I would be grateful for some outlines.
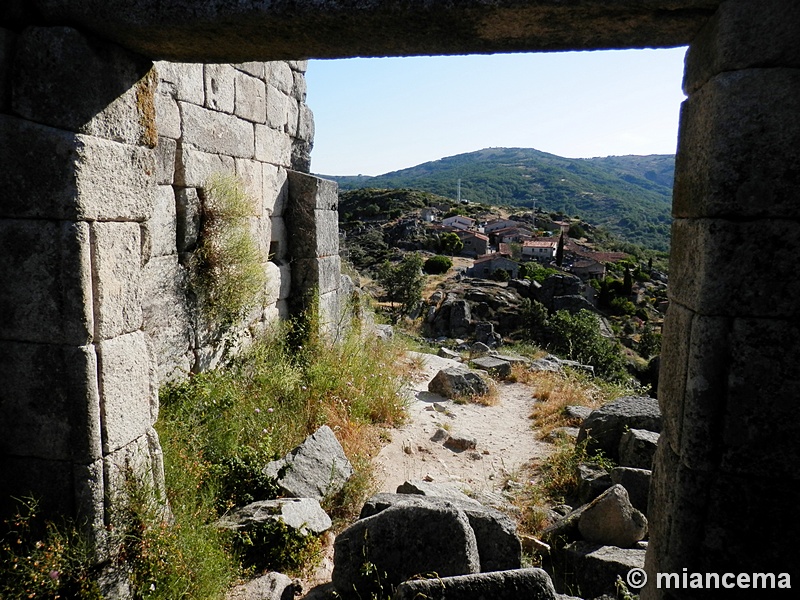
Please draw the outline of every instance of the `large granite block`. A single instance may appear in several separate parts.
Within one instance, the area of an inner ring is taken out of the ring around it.
[[[324,294],[338,290],[341,271],[340,257],[336,255],[322,258],[300,259],[293,260],[291,264],[292,282],[292,288],[295,293],[309,292],[315,290],[320,294]]]
[[[100,339],[107,339],[140,329],[142,323],[141,300],[141,269],[142,263],[140,226],[136,223],[96,222],[91,225],[92,237],[95,324],[95,338]]]
[[[151,213],[156,173],[155,158],[152,150],[113,142],[90,136],[78,135],[27,122],[16,118],[0,115],[0,161],[5,166],[0,172],[0,186],[4,191],[4,198],[0,206],[0,216],[19,218],[40,218],[74,220],[145,220]]]
[[[237,73],[231,64],[205,64],[204,69],[205,91],[205,107],[212,110],[232,114],[235,106],[235,80]]]
[[[93,317],[90,237],[89,224],[39,220],[33,221],[8,219],[0,221],[0,339],[81,346],[86,344],[92,339],[94,327]]]
[[[203,152],[179,143],[177,148],[176,161],[175,185],[190,188],[204,188],[214,174],[232,174],[236,171],[234,158],[213,153]]]
[[[670,264],[670,281],[680,283],[670,286],[671,299],[703,315],[784,318],[797,317],[797,299],[800,295],[800,278],[795,276],[795,257],[800,255],[800,221],[787,219],[736,220],[714,219],[676,219],[672,228],[672,254]]]
[[[169,185],[158,186],[155,198],[153,216],[147,223],[151,244],[151,256],[156,257],[176,254],[176,203],[174,189]]]
[[[154,145],[156,140],[154,98],[156,81],[151,62],[116,45],[88,37],[74,29],[67,27],[30,27],[19,35],[13,75],[12,106],[16,114],[27,119],[69,131],[87,134],[134,145]]]
[[[154,64],[161,80],[160,87],[176,100],[187,102],[201,106],[205,103],[204,65],[200,63],[180,63],[160,61]]]
[[[285,131],[287,125],[289,97],[283,92],[271,85],[267,85],[266,90],[266,125],[281,132]]]
[[[103,450],[106,454],[119,449],[144,435],[151,424],[151,405],[154,392],[151,382],[151,360],[143,332],[139,331],[103,341],[98,344],[102,420],[103,428]]]
[[[234,113],[238,116],[249,121],[262,124],[266,122],[267,106],[267,95],[266,86],[263,80],[238,71],[235,78],[235,104]]]
[[[719,73],[758,67],[800,67],[800,37],[796,34],[800,26],[800,4],[790,0],[762,0],[755,2],[748,0],[725,0],[720,6],[712,18],[708,20],[693,41],[687,53],[684,88],[690,93],[702,86],[707,80]]]
[[[798,173],[800,169],[800,91],[800,69],[783,69],[773,68],[739,71],[715,76],[685,102],[682,111],[680,145],[676,160],[676,172],[673,213],[678,218],[717,217],[748,218],[800,218],[800,205],[797,201]]]
[[[276,130],[264,125],[255,124],[255,159],[278,166],[289,167],[291,164],[291,140],[288,135],[281,131]]]
[[[0,342],[0,379],[3,383],[0,394],[0,455],[26,456],[52,460],[87,462],[101,457],[100,411],[97,384],[97,363],[94,346],[76,346]]]
[[[274,217],[281,217],[285,209],[288,197],[288,172],[286,168],[267,163],[263,163],[263,180],[264,192],[263,197],[264,211],[270,214]]]
[[[273,61],[266,64],[268,73],[268,83],[285,94],[291,93],[294,82],[294,76],[290,67],[286,61]]]
[[[184,145],[189,145],[201,151],[241,158],[252,158],[254,154],[254,137],[253,124],[233,115],[203,108],[190,103],[178,102],[182,119],[182,141]]]

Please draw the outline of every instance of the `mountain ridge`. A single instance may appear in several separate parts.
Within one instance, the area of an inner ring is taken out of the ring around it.
[[[410,188],[454,198],[460,178],[462,199],[489,205],[531,207],[534,201],[537,208],[579,217],[607,229],[624,240],[657,250],[668,250],[671,216],[672,180],[674,176],[674,155],[632,155],[574,159],[562,157],[530,148],[487,148],[444,158],[376,176],[322,176],[336,181],[342,191],[367,188],[401,189]]]

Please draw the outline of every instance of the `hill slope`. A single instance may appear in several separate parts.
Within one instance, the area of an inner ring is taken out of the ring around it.
[[[342,191],[365,188],[412,188],[452,198],[456,197],[457,181],[461,179],[462,199],[494,205],[531,206],[535,199],[536,206],[552,212],[561,211],[568,215],[578,215],[585,220],[604,227],[621,238],[657,250],[668,250],[674,161],[674,155],[624,156],[584,159],[569,159],[531,149],[519,148],[491,148],[445,158],[375,177],[357,176],[325,176],[338,182]]]

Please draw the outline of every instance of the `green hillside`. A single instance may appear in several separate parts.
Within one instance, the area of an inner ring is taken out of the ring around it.
[[[670,212],[674,166],[674,155],[624,156],[584,159],[569,159],[531,149],[519,148],[492,148],[449,157],[374,177],[358,176],[325,176],[338,182],[342,191],[366,188],[411,188],[452,198],[456,198],[457,182],[460,178],[462,199],[488,204],[530,207],[535,199],[537,208],[578,217],[605,228],[623,240],[658,250],[668,250],[671,217]]]

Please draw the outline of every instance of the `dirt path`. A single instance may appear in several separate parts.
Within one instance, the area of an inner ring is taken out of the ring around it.
[[[531,459],[544,457],[548,452],[548,445],[536,439],[529,417],[533,403],[531,387],[516,383],[499,383],[497,405],[458,404],[427,391],[428,383],[443,368],[460,364],[455,361],[432,355],[414,353],[422,366],[409,392],[409,424],[391,432],[392,440],[374,460],[381,491],[394,492],[400,484],[408,480],[421,480],[451,484],[460,489],[476,494],[483,492],[499,492],[508,477]],[[473,438],[476,442],[476,448],[461,451],[448,449],[442,442],[431,439],[440,427],[454,437]]]

